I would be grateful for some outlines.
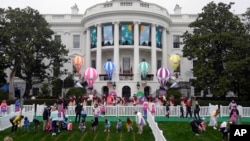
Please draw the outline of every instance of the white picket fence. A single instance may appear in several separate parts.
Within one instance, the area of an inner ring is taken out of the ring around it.
[[[167,141],[164,135],[163,136],[163,131],[159,129],[161,128],[158,127],[158,123],[155,121],[154,117],[148,109],[147,114],[147,121],[149,125],[149,126],[151,129],[153,133],[155,140],[156,141]]]
[[[134,116],[134,111],[144,112],[143,111],[143,109],[141,105],[136,105],[138,106],[105,106],[106,112],[105,116]],[[208,106],[201,106],[200,109],[200,116],[203,117],[210,117],[210,116],[212,112],[213,111],[218,108],[218,105],[211,105],[211,104]],[[250,117],[250,107],[246,107],[238,106],[237,108],[241,117]],[[180,106],[170,106],[170,117],[179,117],[180,115]],[[155,116],[165,116],[166,112],[166,110],[165,106],[156,106],[156,111]],[[220,116],[223,117],[228,117],[229,115],[229,110],[228,106],[220,106],[221,111]],[[75,116],[75,106],[68,106],[66,113],[69,116]],[[36,116],[42,116],[42,115],[45,105],[37,105]],[[83,106],[87,112],[89,116],[93,116],[93,106]]]

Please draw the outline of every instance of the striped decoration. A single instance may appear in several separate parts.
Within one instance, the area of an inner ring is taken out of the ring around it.
[[[87,81],[88,85],[88,87],[93,87],[93,85],[95,81],[98,77],[98,73],[96,69],[94,68],[87,68],[85,71],[83,76],[84,76],[85,81]]]
[[[164,87],[165,86],[167,82],[170,77],[170,71],[166,68],[160,68],[156,71],[158,72],[156,74],[158,81],[161,85],[162,86]]]
[[[115,64],[113,62],[109,61],[107,61],[104,65],[103,67],[106,72],[107,75],[110,80],[112,77],[112,75],[115,69]]]
[[[139,69],[142,76],[142,78],[146,78],[148,71],[149,73],[150,67],[150,66],[148,62],[144,61],[142,61],[139,65]]]

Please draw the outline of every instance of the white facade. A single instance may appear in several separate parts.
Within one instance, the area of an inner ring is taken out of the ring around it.
[[[120,96],[131,96],[139,91],[145,92],[145,94],[155,94],[160,85],[157,79],[156,73],[159,67],[165,67],[169,69],[174,76],[173,70],[169,64],[169,57],[173,54],[178,54],[182,57],[182,49],[183,45],[178,43],[182,41],[178,37],[188,30],[192,30],[188,26],[188,24],[196,19],[197,15],[185,14],[181,14],[181,8],[177,4],[174,10],[175,10],[175,14],[170,15],[165,8],[152,3],[148,3],[138,0],[113,0],[111,1],[97,4],[87,9],[84,14],[78,14],[78,9],[76,5],[72,7],[72,14],[52,14],[44,15],[45,18],[50,25],[56,36],[61,38],[62,42],[69,50],[69,57],[73,58],[77,55],[83,56],[85,61],[81,71],[82,72],[89,67],[95,67],[99,74],[99,76],[94,84],[94,88],[99,95],[106,92],[115,91]],[[180,65],[179,74],[177,81],[182,82],[189,82],[189,80],[192,76],[192,70],[193,65],[191,61],[181,57],[181,61]],[[116,88],[110,87],[106,84],[111,80],[105,80],[105,71],[103,67],[104,63],[110,58],[116,67],[111,81],[116,83]],[[138,66],[142,59],[145,59],[150,65],[147,80],[142,80]],[[62,69],[67,69],[73,74],[73,62],[68,62]],[[189,93],[183,90],[183,94],[193,95],[189,88]],[[130,38],[124,39],[124,34],[129,34]],[[157,41],[160,39],[161,44],[157,45]],[[139,90],[137,86],[138,81],[140,85]],[[96,37],[93,31],[97,31]],[[125,28],[127,32],[121,30]],[[156,33],[161,36],[156,37]],[[94,42],[95,37],[98,39]]]

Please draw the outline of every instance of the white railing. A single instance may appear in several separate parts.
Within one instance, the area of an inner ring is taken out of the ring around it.
[[[155,122],[154,117],[148,109],[147,114],[147,121],[149,125],[149,126],[151,129],[153,133],[155,140],[156,141],[167,141],[163,134],[163,131],[159,129],[157,122]]]
[[[107,106],[105,107],[107,116],[133,116],[134,111],[141,111],[142,113],[142,106],[140,105],[136,105],[138,106]],[[200,116],[203,117],[210,116],[212,112],[213,111],[219,106],[217,105],[211,105],[211,104],[208,106],[201,106],[200,109]],[[250,107],[243,107],[239,105],[237,108],[241,117],[250,117]],[[179,117],[181,113],[180,112],[180,106],[170,106],[170,117]],[[165,116],[165,106],[156,106],[156,111],[155,116]],[[220,106],[221,113],[220,114],[221,117],[225,117],[229,116],[229,110],[228,106]],[[75,106],[68,106],[68,108],[66,112],[66,114],[70,116],[74,116],[75,114]],[[37,105],[36,114],[38,116],[42,116],[43,111],[45,106],[43,105]],[[14,105],[10,105],[7,109],[7,115],[9,115],[15,113],[15,107]],[[84,106],[88,114],[88,115],[92,116],[93,114],[93,106]],[[25,112],[34,109],[33,105],[24,105]],[[0,117],[3,116],[1,112],[0,113]],[[185,107],[184,109],[184,116],[185,114]]]
[[[11,109],[13,108],[13,110],[8,112],[8,114],[0,117],[0,131],[4,130],[12,126],[11,125],[11,124],[9,120],[10,118],[18,114],[20,114],[20,112],[13,112],[15,111],[15,107],[14,109],[12,105],[7,107]],[[22,115],[25,117],[29,117],[27,118],[31,121],[33,121],[34,116],[35,112],[35,104],[31,105],[24,105],[23,109],[22,110]]]
[[[106,112],[105,116],[134,116],[134,111],[138,111],[143,112],[143,109],[141,105],[136,105],[138,106],[105,106]],[[217,105],[211,105],[207,106],[201,106],[200,109],[200,113],[199,113],[201,117],[207,117],[211,116],[212,111],[213,111],[219,106]],[[238,106],[237,108],[241,117],[250,117],[250,107],[246,107]],[[181,113],[180,112],[180,106],[171,106],[170,109],[170,117],[179,117]],[[156,111],[155,116],[165,116],[166,113],[165,108],[166,110],[165,106],[156,106]],[[220,106],[221,111],[220,116],[223,117],[228,117],[229,115],[229,110],[228,106]],[[66,113],[69,116],[75,116],[75,106],[68,106]],[[44,109],[44,105],[37,105],[37,108],[36,115],[41,117]],[[84,106],[84,107],[87,112],[89,116],[93,116],[93,106]],[[184,115],[186,114],[185,111],[185,107],[184,110]]]

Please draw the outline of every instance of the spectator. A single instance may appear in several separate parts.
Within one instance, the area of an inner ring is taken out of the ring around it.
[[[154,116],[155,116],[156,109],[155,106],[156,108],[155,102],[150,102],[149,105],[149,109],[153,117]]]
[[[79,128],[81,132],[84,132],[86,129],[86,123],[84,119],[82,119],[79,125]]]
[[[117,132],[120,132],[122,128],[122,124],[121,119],[118,119],[116,126]]]
[[[209,126],[213,126],[214,129],[218,129],[217,128],[218,123],[217,118],[220,112],[220,109],[219,108],[217,109],[216,110],[212,112],[210,120]]]
[[[40,123],[41,122],[37,119],[33,119],[34,128],[35,132],[38,132],[39,127]]]
[[[108,119],[105,119],[105,128],[104,132],[110,132],[111,123],[110,122]]]
[[[20,105],[21,106],[20,104],[20,100],[17,98],[15,102],[15,112],[19,112],[21,109]]]
[[[103,93],[102,98],[103,105],[107,105],[106,104],[107,97],[105,93],[104,95]]]
[[[30,121],[29,121],[28,117],[25,117],[24,120],[24,130],[25,132],[29,132]]]
[[[136,111],[135,113],[136,117],[136,122],[138,129],[138,134],[142,134],[143,132],[143,126],[147,125],[146,124],[146,123],[142,115],[142,113]]]
[[[237,122],[237,116],[239,116],[239,112],[237,108],[235,107],[237,106],[234,106],[231,111],[230,116],[230,122],[231,120],[232,124],[236,124]]]
[[[137,96],[134,94],[132,98],[133,105],[136,106],[137,104]]]
[[[85,109],[83,108],[82,107],[81,116],[84,121],[86,121],[87,113]]]
[[[95,134],[96,131],[97,124],[95,120],[96,119],[92,119],[91,122],[92,129]]]
[[[184,100],[181,100],[180,105],[180,114],[181,112],[180,118],[184,118],[184,114],[185,104]]]
[[[75,108],[75,114],[76,114],[75,118],[75,122],[78,123],[80,122],[81,114],[82,109],[82,105],[81,104],[77,104],[77,106]]]
[[[192,112],[191,108],[192,104],[192,99],[191,101],[190,97],[186,104],[186,118],[187,118],[189,114],[192,119]]]
[[[2,100],[2,102],[0,106],[1,108],[2,116],[6,116],[7,114],[7,105],[8,107],[6,100]]]
[[[229,114],[231,114],[231,110],[235,107],[237,108],[237,105],[234,99],[233,98],[229,105]]]
[[[104,104],[100,104],[100,111],[102,116],[105,116],[106,109]]]
[[[126,125],[127,131],[129,132],[133,130],[133,126],[132,128],[133,124],[133,121],[128,117],[127,116]]]
[[[194,113],[195,120],[196,119],[200,119],[200,115],[199,114],[200,110],[200,106],[197,100],[195,100]]]
[[[43,131],[47,130],[46,129],[46,127],[49,121],[50,111],[49,107],[45,107],[43,113]]]
[[[222,140],[225,141],[229,140],[228,139],[229,127],[229,122],[224,121],[224,123],[223,121],[220,125],[220,130],[223,136],[222,135]]]
[[[169,118],[170,112],[170,105],[168,101],[166,101],[166,107],[165,105],[166,109],[166,115],[164,115],[168,118]]]
[[[197,136],[199,136],[199,129],[202,129],[200,130],[205,131],[204,129],[206,128],[203,127],[204,123],[203,122],[205,121],[199,120],[195,120],[197,119],[190,121],[190,125],[194,134]]]
[[[146,120],[147,116],[147,112],[149,105],[148,107],[149,104],[146,98],[143,103],[143,115]]]
[[[53,106],[51,109],[50,119],[52,122],[52,136],[55,136],[58,128],[58,109],[57,111],[56,107]]]
[[[99,109],[98,104],[95,104],[93,110],[95,123],[97,126],[99,122],[98,118],[99,120],[100,112],[100,107]]]
[[[21,122],[24,117],[23,115],[16,115],[12,117],[11,116],[10,121],[12,125],[12,130],[10,131],[15,132],[17,131],[18,124],[19,125],[21,125]]]

